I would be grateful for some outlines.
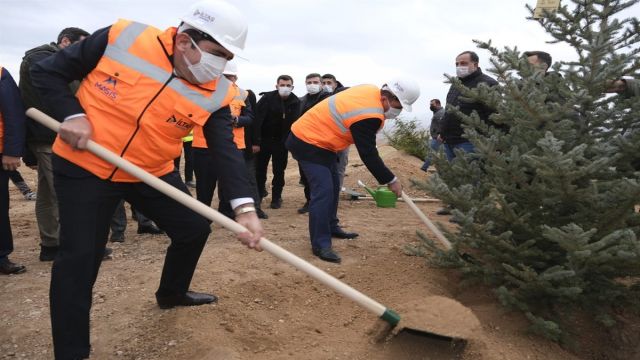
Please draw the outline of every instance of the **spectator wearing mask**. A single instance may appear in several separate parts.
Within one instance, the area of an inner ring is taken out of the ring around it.
[[[292,91],[294,87],[292,77],[288,75],[280,75],[277,79],[276,90],[264,93],[258,102],[256,112],[256,124],[260,124],[260,137],[255,145],[259,146],[259,151],[256,158],[256,179],[258,184],[260,199],[266,197],[268,193],[266,189],[268,163],[272,161],[272,173],[273,171],[271,202],[270,207],[278,210],[282,205],[282,193],[285,183],[284,175],[288,160],[288,151],[284,144],[294,121],[299,117],[300,109],[300,100]]]
[[[327,97],[333,94],[337,93],[346,89],[341,82],[337,80],[333,74],[327,73],[322,76],[323,90],[329,95],[324,95]],[[348,159],[349,151],[350,147],[343,150],[338,152],[338,168],[337,168],[339,179],[340,189],[344,188],[343,187],[344,179],[346,172],[346,168],[348,164]]]
[[[327,96],[331,94],[331,92],[326,92],[323,88],[321,81],[321,75],[318,73],[311,73],[306,76],[305,81],[307,92],[300,100],[300,114],[301,116],[319,102]],[[303,206],[296,211],[301,214],[307,213],[310,199],[309,186],[307,179],[306,179],[302,170],[299,165],[300,182],[304,187],[305,202]]]
[[[462,126],[462,119],[449,109],[456,107],[465,115],[470,115],[475,111],[484,122],[489,122],[489,116],[494,110],[482,103],[465,100],[461,92],[452,84],[448,92],[446,100],[446,109],[442,125],[441,132],[437,139],[443,143],[446,156],[450,162],[456,157],[454,149],[460,149],[468,153],[474,152],[474,146],[464,135],[464,130]],[[491,87],[497,85],[497,81],[489,76],[484,74],[479,66],[479,57],[475,52],[469,51],[464,51],[455,58],[456,74],[463,86],[471,89],[479,86],[483,84]],[[444,207],[435,212],[439,215],[450,215],[452,210],[448,207]]]

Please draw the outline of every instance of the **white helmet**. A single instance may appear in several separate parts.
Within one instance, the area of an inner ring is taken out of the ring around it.
[[[393,93],[400,101],[403,107],[403,110],[410,112],[412,111],[412,105],[418,98],[420,94],[420,90],[419,86],[417,82],[411,79],[407,78],[393,78],[392,80],[383,85],[382,89],[387,90]]]
[[[227,61],[227,62],[223,71],[223,75],[230,75],[237,76],[238,72],[238,68],[236,62],[232,60],[231,61]]]
[[[223,1],[217,0],[205,0],[194,4],[189,9],[187,13],[180,18],[185,24],[203,32],[210,36],[226,49],[236,55],[242,56],[245,45],[248,28],[248,22],[244,15],[235,7]]]

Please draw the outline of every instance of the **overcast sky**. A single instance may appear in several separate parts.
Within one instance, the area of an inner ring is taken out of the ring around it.
[[[311,72],[332,73],[346,86],[368,83],[379,85],[395,75],[411,76],[419,82],[422,94],[414,109],[415,116],[429,119],[428,100],[434,98],[445,100],[448,84],[444,84],[443,73],[455,73],[454,58],[463,50],[478,50],[481,67],[488,65],[488,53],[476,48],[472,40],[492,40],[495,46],[517,46],[521,50],[542,50],[551,53],[555,61],[575,59],[573,51],[564,44],[551,45],[546,43],[550,38],[537,22],[526,20],[528,13],[525,4],[535,5],[536,0],[450,0],[446,1],[412,0],[372,0],[362,1],[328,0],[301,1],[285,0],[235,0],[230,2],[246,13],[249,21],[249,32],[246,46],[248,61],[239,61],[239,86],[259,92],[273,90],[278,74],[293,75],[296,95],[305,95],[304,77]],[[135,0],[0,0],[2,19],[0,23],[0,64],[7,68],[17,80],[20,61],[25,51],[39,45],[54,41],[61,29],[71,26],[80,27],[90,32],[109,25],[119,18],[131,19],[161,28],[176,26],[191,1]],[[636,6],[624,15],[640,17],[640,7]]]

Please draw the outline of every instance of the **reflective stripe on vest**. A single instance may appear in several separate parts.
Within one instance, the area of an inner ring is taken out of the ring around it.
[[[128,51],[140,34],[146,30],[148,26],[137,22],[133,22],[123,30],[114,43],[107,45],[104,56],[122,64],[143,74],[161,83],[165,82],[171,74],[139,57],[132,54]],[[222,75],[218,80],[216,90],[210,98],[202,96],[201,94],[191,89],[182,82],[171,82],[168,86],[206,111],[212,113],[221,108],[220,104],[223,100],[233,83]]]
[[[384,113],[381,101],[380,89],[373,85],[359,85],[340,92],[320,102],[303,114],[298,120],[293,123],[291,130],[297,138],[312,145],[335,152],[343,150],[353,143],[353,138],[349,129],[353,123],[367,119],[379,119],[381,123],[380,130],[384,125]]]
[[[236,94],[230,104],[231,115],[236,117],[240,116],[241,108],[245,105],[245,101],[248,96],[248,92],[238,87],[234,87],[237,91]],[[202,127],[196,126],[194,129],[192,147],[201,148],[208,148]],[[237,148],[241,150],[245,149],[246,145],[244,137],[245,132],[244,127],[237,128],[233,127],[233,140]]]
[[[339,113],[336,104],[336,96],[329,97],[329,110],[332,118],[336,124],[344,134],[347,132],[347,128],[345,127],[344,120],[363,114],[377,114],[384,115],[383,109],[379,108],[367,108],[359,109],[342,113]]]
[[[230,104],[231,112],[232,116],[238,117],[241,115],[242,107],[246,106],[245,101],[248,95],[248,92],[238,87],[237,92]],[[234,142],[239,150],[243,150],[246,148],[245,137],[245,131],[244,127],[234,127],[233,130]]]
[[[161,176],[173,171],[173,159],[181,155],[182,139],[197,125],[204,125],[213,112],[229,104],[234,94],[230,91],[232,83],[223,77],[203,85],[193,85],[173,75],[173,65],[168,55],[172,55],[176,30],[172,28],[162,31],[149,26],[120,19],[109,30],[108,43],[103,55],[94,69],[86,75],[76,95],[85,111],[94,131],[91,139],[156,176]],[[60,156],[91,172],[100,178],[120,182],[135,182],[139,180],[88,152],[74,150],[58,137],[53,147],[54,152]]]

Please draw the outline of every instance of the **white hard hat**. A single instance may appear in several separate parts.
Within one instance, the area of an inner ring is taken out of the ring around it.
[[[186,14],[180,18],[185,24],[200,31],[210,36],[226,49],[236,55],[242,56],[245,45],[248,28],[248,22],[244,15],[234,6],[220,0],[206,0],[195,3],[191,6]],[[186,27],[182,26],[179,31]]]
[[[410,112],[412,111],[412,105],[418,98],[420,94],[420,90],[419,86],[417,82],[411,79],[407,78],[393,78],[392,80],[383,85],[382,89],[387,90],[393,93],[400,101],[403,107],[403,110]]]
[[[236,62],[232,60],[231,61],[227,61],[227,62],[223,71],[223,75],[230,75],[237,76],[238,72],[238,68]]]

